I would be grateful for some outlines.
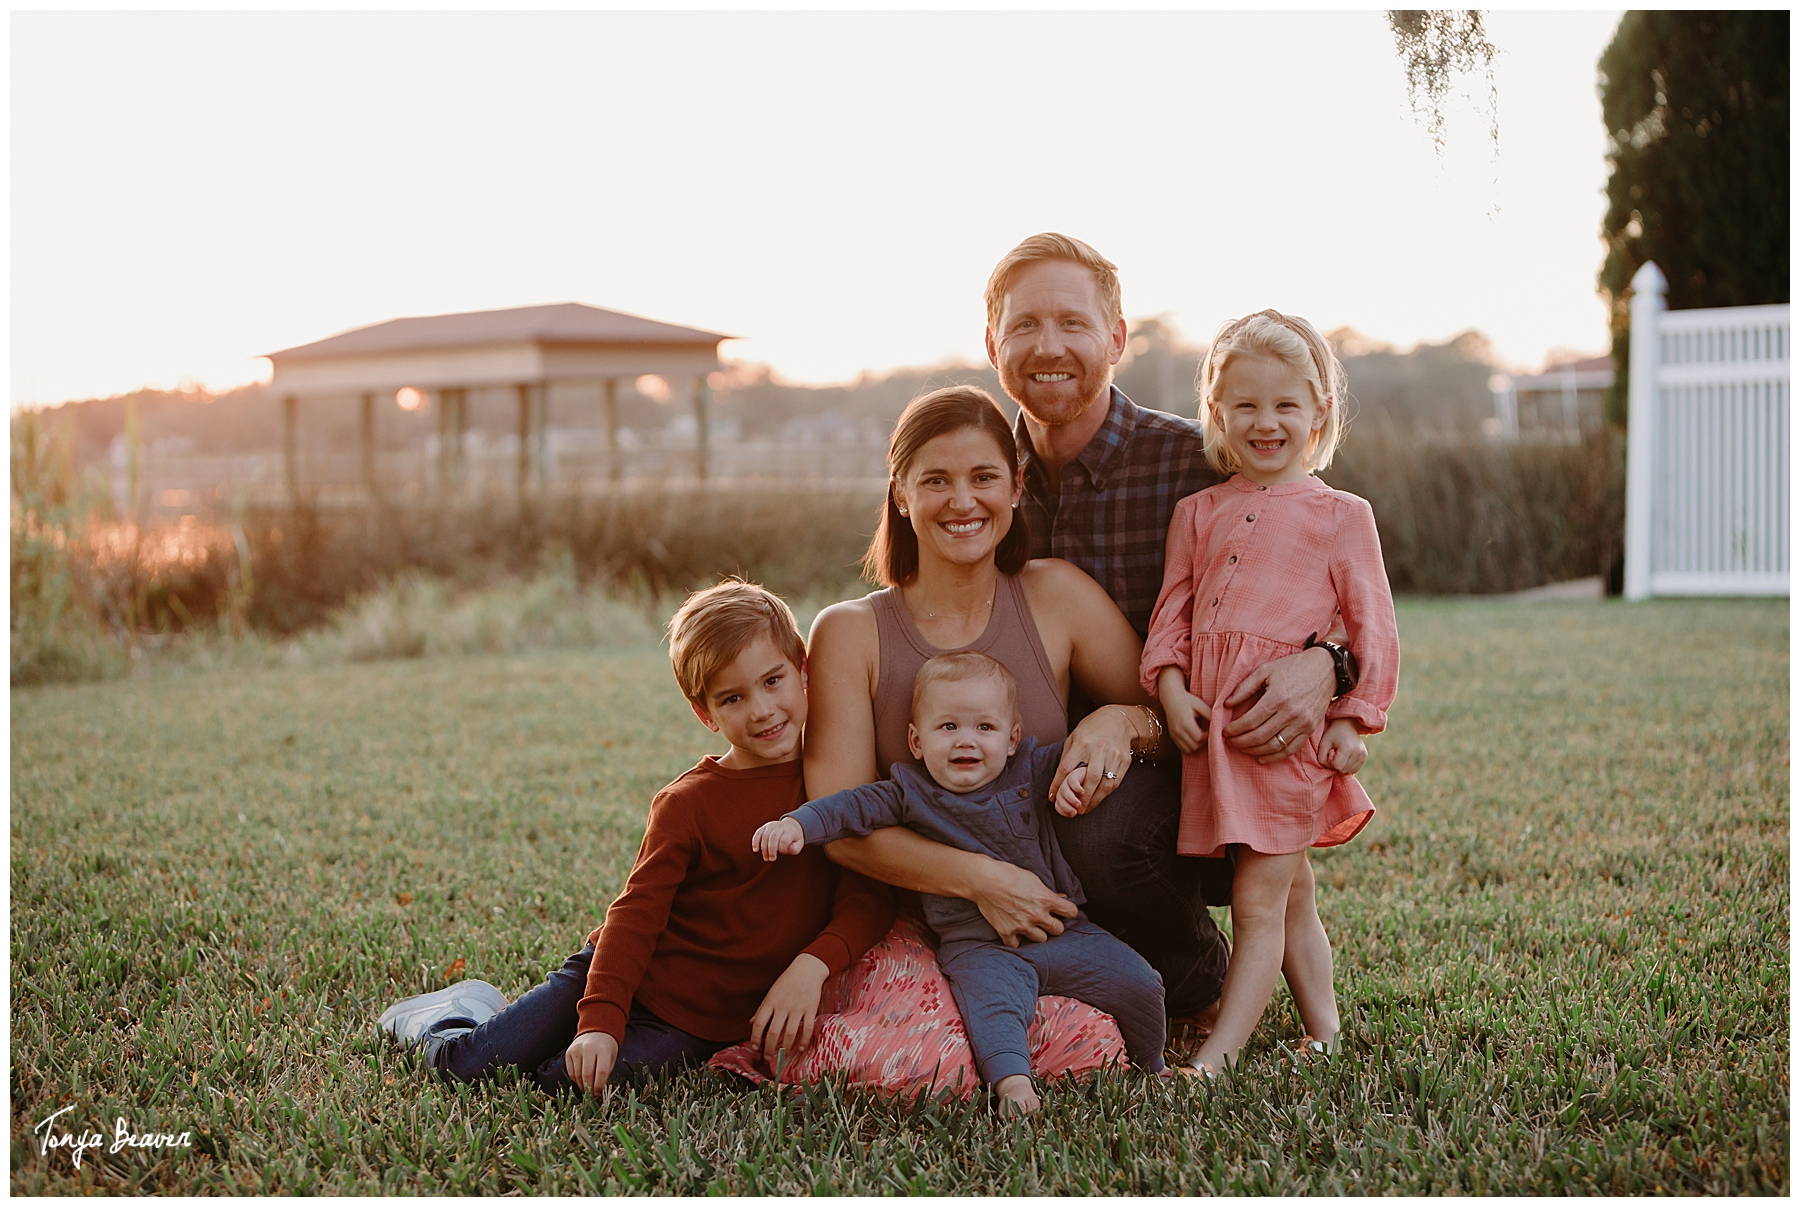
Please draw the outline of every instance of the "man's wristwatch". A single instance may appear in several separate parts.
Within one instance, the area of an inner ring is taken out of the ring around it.
[[[1343,696],[1355,688],[1359,678],[1359,668],[1354,654],[1345,646],[1329,641],[1318,640],[1316,631],[1307,640],[1302,649],[1319,648],[1325,650],[1333,659],[1335,678],[1334,700]]]

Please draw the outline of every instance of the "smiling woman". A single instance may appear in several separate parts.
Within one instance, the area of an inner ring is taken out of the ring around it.
[[[886,589],[825,609],[814,624],[808,662],[809,717],[804,756],[808,800],[880,780],[897,765],[919,761],[907,740],[916,674],[928,660],[956,650],[983,653],[1005,666],[1016,681],[1022,733],[1046,746],[1068,739],[1062,761],[1087,763],[1085,808],[1092,808],[1128,771],[1134,750],[1153,748],[1159,731],[1143,689],[1129,676],[1141,649],[1136,633],[1105,591],[1082,571],[1061,559],[1029,559],[1026,527],[1018,509],[1022,486],[1015,435],[991,397],[975,387],[951,387],[914,399],[900,418],[889,449],[890,486],[864,570]],[[935,961],[916,969],[918,921],[906,921],[849,976],[867,980],[841,989],[842,1015],[830,1026],[857,1035],[858,1058],[807,1070],[806,1077],[835,1072],[891,1088],[888,1071],[948,1068],[967,1056]],[[892,827],[827,845],[833,860],[904,889],[972,901],[997,936],[1041,944],[1077,915],[1077,905],[1024,868]],[[1067,1043],[1073,1035],[1115,1034],[1111,1023],[1089,1007],[1069,1000],[1044,1012],[1030,1042],[1040,1077],[1092,1066],[1093,1042]],[[871,988],[901,963],[917,978],[904,1011]],[[1101,705],[1070,735],[1067,710],[1072,685]],[[902,907],[916,918],[921,912],[915,897]],[[883,1019],[912,1020],[898,1032]]]

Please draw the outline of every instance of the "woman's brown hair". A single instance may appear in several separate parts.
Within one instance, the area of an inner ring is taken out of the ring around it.
[[[988,435],[997,443],[1016,483],[1020,469],[1014,433],[992,396],[977,386],[960,385],[939,389],[914,399],[901,414],[891,439],[888,457],[889,480],[880,521],[862,564],[864,576],[885,587],[899,587],[911,581],[918,574],[919,552],[917,536],[907,518],[899,512],[894,491],[925,444],[939,436],[975,427]],[[1023,514],[1015,507],[1012,511],[1010,527],[995,551],[996,567],[1003,573],[1018,574],[1029,559],[1028,534]]]

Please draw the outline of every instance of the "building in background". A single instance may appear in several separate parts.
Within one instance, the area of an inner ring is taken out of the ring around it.
[[[511,392],[517,403],[517,436],[510,450],[515,488],[520,495],[548,486],[549,395],[552,384],[587,386],[595,408],[603,412],[607,475],[616,481],[624,470],[618,411],[618,384],[653,377],[664,401],[692,404],[695,438],[694,478],[704,481],[708,468],[708,376],[719,369],[718,345],[731,336],[574,303],[396,319],[268,354],[274,370],[269,391],[281,399],[283,477],[288,498],[296,502],[322,484],[302,473],[299,433],[305,401],[357,397],[361,406],[360,487],[375,498],[404,483],[386,481],[376,454],[377,402],[391,399],[409,410],[429,402],[438,419],[430,453],[431,488],[440,494],[462,490],[468,483],[468,400],[472,390]]]
[[[1518,376],[1497,373],[1491,380],[1495,415],[1485,425],[1490,435],[1509,442],[1579,443],[1584,433],[1597,432],[1604,424],[1605,400],[1615,377],[1611,357],[1601,356],[1552,365],[1539,374]]]

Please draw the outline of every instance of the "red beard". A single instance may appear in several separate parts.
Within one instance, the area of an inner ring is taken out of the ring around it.
[[[998,369],[1002,388],[1033,420],[1047,427],[1061,426],[1076,421],[1109,386],[1109,366],[1104,363],[1090,365],[1069,357],[1066,362],[1052,365],[1028,364],[1017,369],[1003,362]],[[1066,372],[1072,375],[1072,382],[1049,385],[1031,380],[1034,373]]]

